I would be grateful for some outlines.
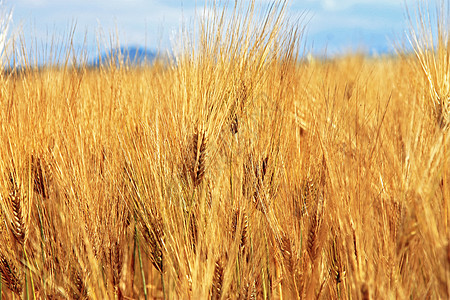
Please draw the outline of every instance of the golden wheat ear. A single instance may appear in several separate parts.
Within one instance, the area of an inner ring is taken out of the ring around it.
[[[295,251],[295,246],[292,241],[290,237],[284,232],[282,232],[281,239],[279,245],[283,260],[283,262],[288,272],[291,276],[293,276],[296,268]]]
[[[27,231],[27,227],[26,225],[22,207],[24,198],[19,185],[16,178],[15,172],[10,172],[10,182],[8,200],[10,206],[12,214],[10,222],[10,229],[13,235],[16,240],[20,245],[24,245],[26,240]]]
[[[35,192],[40,195],[45,199],[49,199],[49,187],[48,185],[51,178],[48,177],[52,174],[48,171],[48,167],[44,160],[32,154],[31,159],[31,170],[33,178],[33,187]]]
[[[190,141],[185,151],[185,157],[184,161],[183,166],[185,177],[189,177],[194,188],[196,188],[202,181],[204,177],[206,168],[207,150],[207,141],[206,132],[201,130],[196,130],[192,136]]]
[[[237,114],[233,114],[233,116],[231,118],[230,126],[230,130],[233,135],[237,134],[239,130],[239,121],[238,116]]]
[[[318,243],[317,239],[318,239],[319,222],[317,214],[317,212],[315,212],[311,215],[310,220],[310,224],[308,232],[307,245],[307,251],[310,257],[311,261],[315,261],[316,258],[318,253],[317,245]]]
[[[267,155],[259,161],[251,151],[243,165],[243,172],[244,176],[243,180],[242,189],[243,194],[246,198],[250,197],[252,201],[254,206],[263,213],[266,213],[267,205],[264,198],[265,188],[268,176],[269,156]]]
[[[223,263],[221,258],[220,258],[216,261],[215,265],[213,279],[212,292],[211,299],[221,299],[223,285],[224,275],[224,270]]]
[[[239,211],[236,217],[236,224],[237,226],[237,221],[240,220],[240,226],[241,230],[240,239],[239,249],[242,251],[244,251],[246,246],[248,235],[249,218],[248,217],[246,213],[239,214]],[[234,227],[234,231],[236,231],[238,227],[233,224],[235,228]]]
[[[14,264],[7,259],[4,255],[0,253],[0,268],[2,283],[4,283],[8,288],[9,289],[15,293],[20,296],[22,292],[22,281],[20,277],[17,269]]]
[[[70,278],[72,286],[70,290],[71,290],[71,294],[73,299],[88,299],[88,295],[87,288],[85,284],[81,274],[77,269],[73,268],[70,275]]]
[[[336,285],[340,283],[345,279],[346,273],[346,268],[343,261],[341,257],[340,247],[338,233],[340,231],[331,230],[334,231],[334,236],[330,242],[328,253],[330,264],[330,269],[331,273]]]
[[[369,286],[368,286],[366,282],[362,283],[360,288],[361,298],[363,300],[370,300]]]
[[[163,253],[164,247],[163,243],[164,237],[164,232],[162,218],[157,215],[148,215],[148,223],[142,219],[138,220],[142,229],[142,233],[146,243],[144,250],[145,249],[153,265],[160,273],[164,273],[164,260]]]

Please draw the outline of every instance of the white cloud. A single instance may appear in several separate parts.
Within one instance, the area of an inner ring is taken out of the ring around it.
[[[324,10],[331,11],[341,11],[349,8],[353,6],[358,4],[373,5],[378,5],[401,6],[405,3],[410,4],[415,2],[418,0],[308,0],[308,2],[319,3]]]
[[[19,4],[35,6],[42,6],[47,5],[51,3],[51,1],[45,0],[18,0],[14,1],[5,1],[9,4]]]

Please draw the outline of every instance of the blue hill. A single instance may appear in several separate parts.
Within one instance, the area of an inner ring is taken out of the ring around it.
[[[126,64],[137,66],[150,64],[158,57],[158,53],[156,51],[145,49],[147,48],[132,46],[134,47],[121,47],[109,50],[103,53],[98,57],[95,58],[92,63],[93,66],[108,65],[112,61],[116,63],[117,65]]]

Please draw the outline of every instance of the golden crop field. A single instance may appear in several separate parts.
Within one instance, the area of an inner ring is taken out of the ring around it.
[[[374,58],[355,54],[332,59],[302,58],[303,26],[288,22],[285,1],[280,1],[262,13],[250,5],[245,13],[238,5],[232,13],[222,15],[220,8],[183,39],[183,47],[174,57],[146,68],[112,64],[97,68],[72,64],[36,69],[31,66],[3,73],[0,78],[0,185],[1,231],[0,252],[1,292],[3,299],[405,299],[449,299],[450,291],[449,201],[450,197],[450,53],[448,16],[444,10],[437,30],[431,30],[425,13],[409,36],[416,52]],[[68,62],[75,58],[68,52]]]

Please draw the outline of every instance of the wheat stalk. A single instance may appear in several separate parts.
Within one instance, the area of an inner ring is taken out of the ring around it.
[[[419,7],[416,27],[409,15],[410,29],[410,42],[413,47],[422,72],[426,79],[428,84],[429,96],[429,106],[430,106],[438,126],[445,131],[450,127],[450,60],[449,27],[450,13],[448,2],[442,1],[435,17],[438,25],[435,33],[432,25],[432,16],[430,16],[430,7],[426,8],[426,11]]]

